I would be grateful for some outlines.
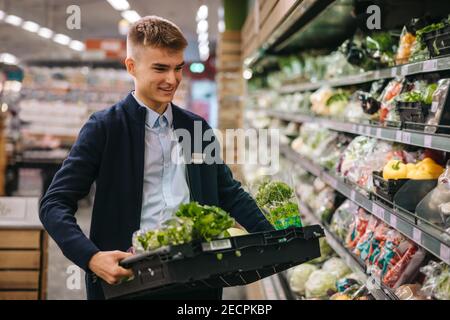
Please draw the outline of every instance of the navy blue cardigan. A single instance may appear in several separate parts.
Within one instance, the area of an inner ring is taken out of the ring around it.
[[[94,113],[80,131],[78,138],[40,203],[40,218],[45,228],[61,249],[64,255],[90,275],[88,264],[91,257],[99,251],[121,250],[125,251],[130,247],[133,232],[139,229],[140,224],[143,188],[145,120],[146,110],[129,94],[126,98],[108,109]],[[224,164],[193,164],[187,164],[187,172],[191,195],[191,199],[200,203],[219,206],[228,212],[243,226],[250,232],[268,230],[272,228],[251,197],[241,188],[241,184],[233,179],[230,169]],[[84,235],[77,223],[75,216],[78,201],[87,195],[94,180],[97,184],[89,238]],[[195,121],[202,121],[203,131],[210,128],[204,119],[192,113],[173,105],[173,121],[174,129],[186,129],[193,135]],[[96,293],[90,297],[100,298]]]

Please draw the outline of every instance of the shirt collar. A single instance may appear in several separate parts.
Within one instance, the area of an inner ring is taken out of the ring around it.
[[[132,95],[136,101],[139,105],[146,108],[146,123],[150,128],[154,128],[155,124],[158,120],[160,116],[160,114],[156,112],[139,100],[135,94],[135,91],[132,91]],[[163,116],[167,119],[168,125],[170,127],[172,126],[173,118],[171,102],[170,104],[169,102],[165,111],[162,115]]]

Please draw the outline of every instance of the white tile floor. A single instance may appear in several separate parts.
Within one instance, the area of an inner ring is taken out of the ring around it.
[[[86,299],[86,296],[84,280],[84,272],[76,266],[64,256],[54,241],[50,238],[49,243],[48,272],[48,293],[47,298],[50,300],[82,300]],[[76,216],[78,223],[84,232],[88,234],[90,223],[90,217],[92,208],[84,202],[80,203],[80,208]],[[245,300],[245,291],[243,287],[224,288],[223,299],[230,300]]]

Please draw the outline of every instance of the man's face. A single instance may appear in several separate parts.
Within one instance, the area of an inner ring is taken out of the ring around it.
[[[153,103],[155,107],[164,105],[172,101],[177,88],[182,78],[182,70],[184,65],[183,50],[179,51],[173,51],[166,49],[150,47],[141,47],[136,50],[133,58],[127,58],[126,62],[128,71],[135,79],[136,89],[148,102]]]

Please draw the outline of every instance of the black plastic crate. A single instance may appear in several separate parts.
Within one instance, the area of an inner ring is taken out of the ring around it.
[[[431,56],[432,57],[436,57],[450,54],[450,25],[444,26],[444,28],[426,33],[422,36],[424,41]]]
[[[132,280],[115,285],[110,285],[102,280],[102,285],[106,299],[111,299],[137,297],[144,295],[149,298],[153,294],[160,294],[190,288],[219,288],[249,284],[320,256],[319,238],[324,236],[324,231],[319,225],[256,233],[203,243],[199,242],[194,242],[177,246],[164,247],[154,251],[133,256],[122,261],[120,265],[133,270],[134,276]]]
[[[423,131],[424,126],[423,125],[426,121],[431,106],[420,102],[397,102],[396,108],[400,116],[401,121],[404,125],[405,128],[415,130]]]
[[[399,190],[409,179],[396,179],[398,180],[390,179],[384,179],[381,172],[375,170],[372,174],[374,187],[375,187],[375,194],[379,195],[380,197],[388,200],[392,203],[395,195]],[[387,205],[392,206],[391,203]]]

